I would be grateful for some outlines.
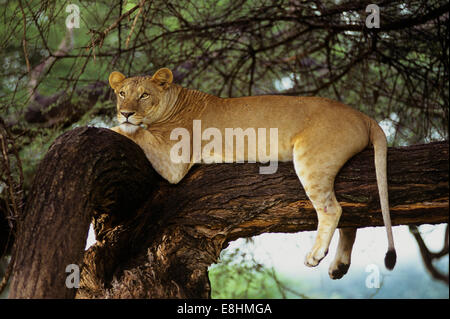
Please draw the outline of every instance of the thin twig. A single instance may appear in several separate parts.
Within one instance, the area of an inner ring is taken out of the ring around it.
[[[29,73],[31,72],[31,68],[28,56],[27,47],[27,42],[26,38],[27,30],[26,24],[27,26],[26,16],[22,5],[22,1],[20,0],[19,1],[19,5],[22,13],[23,21],[23,35],[22,42],[23,50],[25,58],[27,68],[27,72]]]
[[[143,9],[143,8],[145,1],[146,0],[141,0],[139,6],[139,10],[134,19],[132,26],[128,35],[126,41],[125,47],[128,48],[129,42],[131,38],[131,34],[132,35],[138,19]]]
[[[93,39],[92,38],[91,43],[87,48],[87,49],[91,49],[95,47],[97,45],[101,48],[103,44],[103,42],[105,38],[108,34],[110,32],[114,29],[118,27],[119,23],[125,18],[129,16],[136,10],[140,8],[140,4],[138,4],[123,14],[114,22],[107,28],[104,31],[100,32],[94,30],[90,30],[91,33],[97,33],[98,35],[97,39]]]

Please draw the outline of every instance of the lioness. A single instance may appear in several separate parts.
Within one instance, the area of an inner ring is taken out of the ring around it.
[[[235,98],[220,98],[195,90],[187,89],[173,83],[173,74],[168,68],[162,68],[152,76],[126,78],[121,72],[112,72],[109,77],[109,82],[117,97],[117,118],[120,125],[111,129],[130,138],[142,148],[153,167],[159,174],[171,183],[178,183],[196,162],[202,161],[192,156],[188,162],[175,162],[171,160],[171,149],[178,141],[171,139],[171,132],[177,128],[184,128],[192,133],[194,120],[201,120],[203,128],[215,127],[223,134],[226,128],[278,128],[278,144],[277,161],[293,161],[296,173],[318,215],[318,230],[314,245],[306,257],[305,264],[311,267],[316,266],[325,256],[342,212],[342,208],[335,198],[334,185],[335,176],[346,161],[372,143],[374,147],[376,173],[382,212],[388,239],[388,251],[385,258],[385,264],[388,269],[393,269],[396,259],[389,210],[386,164],[387,146],[386,138],[382,130],[375,121],[362,113],[343,104],[329,99],[317,97],[261,96]],[[329,269],[329,274],[332,279],[339,279],[347,272],[350,264],[351,252],[356,234],[356,228],[341,229],[337,254]],[[225,158],[226,152],[218,152],[217,162],[229,161],[260,160],[258,156],[250,159],[249,152],[231,152],[232,157]],[[225,151],[234,145],[223,145]],[[263,146],[266,151],[272,146]]]

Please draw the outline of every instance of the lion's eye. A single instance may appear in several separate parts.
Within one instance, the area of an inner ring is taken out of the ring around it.
[[[145,99],[149,97],[149,94],[145,93],[143,93],[140,97],[140,99]]]
[[[125,92],[124,91],[120,91],[119,94],[119,96],[124,97],[125,96]]]

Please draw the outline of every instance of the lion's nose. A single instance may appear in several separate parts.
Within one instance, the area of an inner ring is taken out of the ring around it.
[[[134,114],[136,113],[134,112],[121,112],[122,115],[127,119]]]

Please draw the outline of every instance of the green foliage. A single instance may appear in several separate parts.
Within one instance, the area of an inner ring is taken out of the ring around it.
[[[283,275],[276,272],[273,268],[269,268],[258,262],[254,259],[254,255],[238,248],[222,250],[219,263],[211,265],[209,269],[209,277],[212,289],[211,293],[211,297],[217,299],[235,298],[240,299],[256,299],[260,298],[269,299],[274,298],[278,299],[283,298],[300,298],[304,299],[308,297],[292,288],[292,285],[288,284],[289,279],[283,278]],[[251,243],[252,239],[247,239],[247,243]]]
[[[213,288],[211,297],[215,299],[224,299],[228,298],[237,299],[247,299],[262,298],[266,299],[273,298],[282,298],[282,296],[277,288],[275,283],[271,277],[265,272],[260,272],[249,267],[237,266],[216,266],[209,269],[209,277]]]

